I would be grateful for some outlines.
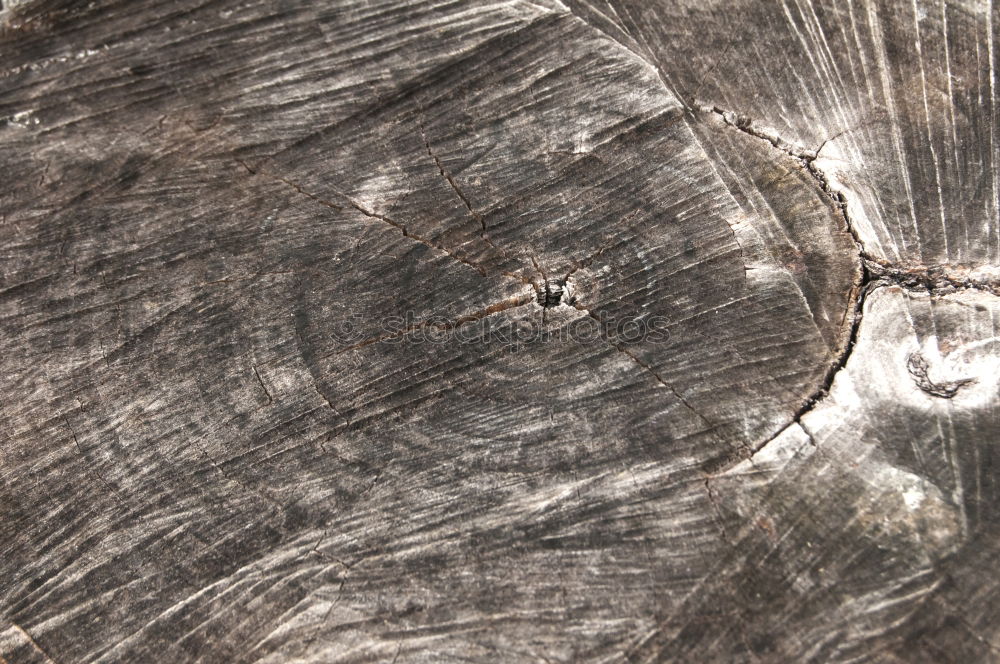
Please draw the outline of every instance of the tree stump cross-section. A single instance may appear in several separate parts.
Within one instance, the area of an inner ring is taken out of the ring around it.
[[[334,0],[330,2],[5,0],[0,15],[0,364],[0,662],[977,662],[1000,661],[997,444],[1000,440],[1000,88],[1000,7],[989,1],[677,0]]]

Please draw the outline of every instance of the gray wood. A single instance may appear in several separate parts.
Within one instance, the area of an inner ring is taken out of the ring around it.
[[[990,3],[609,1],[149,2],[22,0],[0,12],[0,253],[0,662],[808,661],[971,662],[1000,660],[996,454],[1000,412],[997,28],[1000,10]]]

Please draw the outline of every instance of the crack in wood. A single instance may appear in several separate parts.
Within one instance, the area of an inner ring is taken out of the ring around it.
[[[794,424],[801,424],[802,419],[829,391],[838,373],[846,366],[856,342],[861,322],[865,299],[871,291],[874,285],[865,260],[866,255],[863,243],[849,217],[845,196],[831,188],[825,175],[814,163],[819,151],[812,151],[797,147],[773,134],[757,130],[749,117],[716,107],[703,107],[701,111],[715,114],[721,117],[726,125],[770,144],[775,148],[797,159],[803,167],[816,181],[821,189],[830,199],[842,217],[845,227],[851,235],[857,249],[860,274],[852,289],[849,302],[853,300],[853,310],[849,305],[845,312],[845,320],[849,316],[846,338],[817,388],[810,394],[793,414],[791,419],[774,433],[755,445],[746,447],[745,454],[734,458],[721,458],[709,463],[706,471],[711,475],[721,474],[726,472],[744,459],[750,459]]]
[[[746,458],[750,459],[794,424],[801,424],[802,419],[829,391],[840,370],[846,366],[856,341],[861,322],[865,298],[877,287],[890,282],[908,289],[942,293],[966,288],[981,290],[1000,295],[1000,284],[986,280],[960,279],[948,274],[945,268],[925,267],[902,269],[876,259],[867,252],[847,211],[847,202],[844,193],[831,189],[827,176],[814,164],[822,147],[816,150],[810,150],[793,145],[774,134],[756,129],[751,118],[713,106],[700,109],[720,116],[727,125],[767,142],[777,149],[797,159],[818,183],[821,189],[834,201],[857,248],[861,271],[861,278],[855,289],[853,314],[849,307],[847,313],[851,318],[846,343],[817,388],[794,413],[790,421],[764,440],[751,448]],[[918,384],[929,393],[950,398],[965,383],[944,386],[940,391],[926,380],[923,385],[918,378]],[[727,460],[723,458],[709,465],[711,475],[723,474],[744,459],[738,457]]]
[[[80,455],[83,459],[87,468],[105,487],[111,496],[112,495],[123,505],[127,506],[126,502],[111,484],[92,463],[84,451],[77,436],[75,431],[65,416],[62,417],[64,424],[71,434],[71,436]]]
[[[682,405],[706,425],[708,432],[722,442],[717,433],[718,425],[710,420],[691,405],[684,396],[679,393],[674,386],[668,382],[651,366],[625,347],[622,343],[616,341],[605,332],[601,318],[583,305],[574,302],[570,305],[589,316],[599,323],[598,328],[601,338],[613,348],[624,355],[650,375],[663,387],[667,389]]]
[[[487,271],[484,267],[459,255],[455,251],[431,241],[419,235],[410,232],[405,225],[394,220],[385,215],[379,214],[367,209],[345,194],[339,192],[335,192],[347,202],[349,206],[369,218],[379,220],[394,228],[404,236],[423,245],[442,253],[463,264],[474,269],[483,276],[488,276]],[[241,160],[239,162],[250,174],[261,174],[277,181],[285,183],[299,193],[320,204],[342,212],[345,208],[322,198],[305,190],[298,184],[279,175],[273,174],[261,169],[254,169]]]

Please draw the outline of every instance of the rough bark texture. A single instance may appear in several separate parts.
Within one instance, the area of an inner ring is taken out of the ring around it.
[[[0,325],[0,662],[727,661],[1000,662],[1000,466],[1000,244],[999,7],[987,2],[614,0],[181,2],[24,0],[0,12]],[[635,339],[614,322],[659,322],[658,334]]]

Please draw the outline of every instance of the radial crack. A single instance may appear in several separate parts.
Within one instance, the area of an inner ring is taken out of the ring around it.
[[[977,290],[1000,296],[1000,281],[955,275],[947,266],[915,267],[907,268],[897,267],[883,261],[863,256],[865,266],[874,279],[899,286],[907,290],[924,291],[933,294],[945,294],[959,290]]]
[[[352,208],[367,217],[382,221],[399,231],[402,235],[430,248],[443,253],[463,264],[474,269],[482,275],[487,277],[487,270],[482,266],[461,256],[451,249],[435,243],[410,231],[405,225],[387,216],[369,210],[347,195],[340,192],[334,192]],[[327,207],[337,210],[344,210],[345,207],[322,198],[306,190],[299,184],[283,177],[260,169],[254,169],[241,160],[237,160],[250,174],[260,174],[281,182],[291,187],[299,193]]]
[[[83,449],[77,436],[75,431],[65,416],[63,416],[63,420],[64,424],[69,431],[77,449],[80,455],[84,460],[85,464],[92,474],[104,485],[108,492],[124,505],[126,503],[115,488],[111,484],[90,461]]]
[[[485,241],[489,241],[486,235],[486,225],[485,220],[481,215],[476,212],[471,203],[448,170],[444,166],[438,155],[434,152],[423,129],[421,129],[421,134],[427,154],[433,159],[441,175],[448,183],[458,197],[466,207],[471,217],[479,223],[481,228],[481,235]]]
[[[629,350],[622,344],[616,341],[604,332],[603,327],[599,325],[601,337],[612,347],[629,358],[634,363],[651,375],[658,383],[669,391],[683,406],[698,418],[713,432],[719,427],[696,409],[668,382],[651,366],[642,360],[634,353]],[[570,305],[584,313],[600,323],[602,323],[601,319],[587,308],[577,303]]]
[[[472,205],[470,200],[459,186],[452,174],[445,167],[443,163],[431,146],[422,125],[420,131],[426,152],[434,161],[440,174],[448,183],[454,192],[464,205],[472,219],[478,222],[480,227],[479,234],[481,239],[494,250],[498,252],[506,260],[511,260],[508,252],[502,247],[496,244],[489,236],[485,219]],[[538,288],[534,283],[515,273],[499,270],[502,275],[516,279],[537,289]]]

